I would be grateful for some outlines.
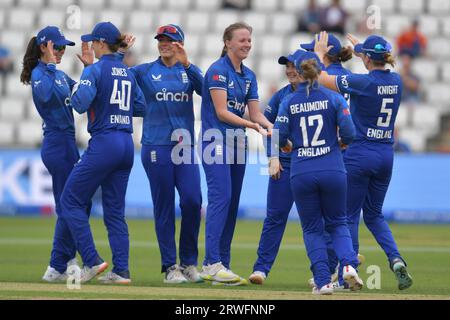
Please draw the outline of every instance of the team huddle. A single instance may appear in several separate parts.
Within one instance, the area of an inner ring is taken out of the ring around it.
[[[382,213],[383,202],[391,179],[393,163],[393,132],[402,90],[400,76],[385,67],[394,63],[390,44],[380,36],[370,36],[362,43],[348,34],[352,47],[343,47],[337,38],[326,32],[319,33],[311,43],[301,44],[299,50],[279,58],[278,63],[284,66],[288,84],[273,95],[264,111],[260,109],[256,74],[243,64],[251,49],[252,28],[244,22],[234,23],[224,30],[222,56],[210,66],[204,76],[199,68],[190,62],[184,48],[185,36],[181,27],[173,24],[161,26],[155,34],[160,56],[154,61],[128,68],[122,60],[136,40],[131,34],[122,34],[110,21],[96,24],[91,34],[81,36],[82,54],[77,56],[85,67],[78,83],[58,68],[67,46],[74,46],[57,27],[47,26],[31,39],[24,57],[21,82],[31,85],[34,104],[43,121],[42,160],[52,177],[57,218],[50,261],[42,280],[50,282],[67,281],[69,267],[79,264],[75,254],[80,253],[83,264],[79,280],[84,284],[103,272],[110,266],[97,252],[89,223],[92,196],[101,187],[104,220],[112,253],[112,270],[97,279],[108,284],[130,284],[128,227],[125,218],[125,194],[134,159],[133,117],[143,117],[141,160],[149,181],[154,208],[155,229],[159,246],[164,283],[209,282],[215,285],[233,286],[263,283],[268,276],[278,253],[290,210],[295,202],[301,222],[304,240],[313,276],[309,281],[313,294],[329,294],[341,290],[360,291],[364,285],[356,270],[364,259],[359,253],[358,231],[361,212],[365,223],[383,250],[402,290],[412,286],[412,279]],[[252,273],[247,280],[231,271],[231,247],[245,172],[248,143],[245,131],[248,127],[265,136],[270,175],[267,196],[267,212]],[[208,191],[205,224],[205,256],[198,270],[198,239],[201,220],[202,199],[198,153],[206,178]],[[73,110],[88,115],[89,146],[80,158],[76,144]],[[193,92],[202,97],[200,141],[195,145]],[[369,74],[353,74],[342,66],[354,55],[361,58]],[[180,195],[181,223],[178,257],[175,239],[175,189]]]

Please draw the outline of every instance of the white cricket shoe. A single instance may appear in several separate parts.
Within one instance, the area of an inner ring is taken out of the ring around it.
[[[204,281],[203,279],[200,275],[195,265],[185,266],[183,265],[179,267],[183,275],[189,282],[196,283],[200,283]]]
[[[363,281],[359,277],[357,271],[350,265],[345,265],[343,271],[343,277],[344,281],[348,284],[350,290],[353,291],[357,291],[362,289],[363,285]]]
[[[262,285],[267,277],[265,273],[260,271],[254,271],[249,277],[249,281],[253,284]]]
[[[204,265],[200,274],[200,275],[204,280],[229,283],[234,282],[241,282],[241,277],[237,275],[230,270],[226,268],[221,262],[218,262],[214,264]]]
[[[340,285],[339,282],[340,281],[335,281],[337,282],[332,282],[332,284],[334,292],[346,292],[350,291],[350,289],[344,285]]]
[[[67,279],[67,275],[65,272],[63,273],[58,272],[57,270],[50,266],[48,266],[45,273],[41,279],[47,282],[65,282]]]
[[[167,267],[166,274],[164,279],[164,283],[173,284],[179,284],[188,282],[188,280],[183,274],[180,268],[177,264],[175,264],[168,268]]]
[[[105,275],[101,277],[98,278],[98,281],[104,284],[122,284],[126,285],[131,284],[131,279],[128,277],[124,277],[111,271],[112,272],[109,272]]]
[[[312,290],[312,294],[315,295],[332,295],[334,291],[332,282],[328,284],[323,286],[319,289],[320,288],[314,287]]]
[[[308,281],[308,284],[311,289],[315,288],[316,287],[317,287],[315,283],[314,278],[310,278]]]
[[[108,267],[108,263],[103,261],[103,262],[98,261],[101,262],[97,265],[95,265],[92,267],[84,266],[81,270],[81,283],[85,283],[89,281],[96,276],[105,271]]]

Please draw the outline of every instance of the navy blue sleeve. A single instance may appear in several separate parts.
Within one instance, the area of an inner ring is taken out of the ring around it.
[[[71,102],[72,107],[80,114],[86,112],[95,98],[97,93],[97,75],[96,64],[89,66],[84,69],[79,82],[74,88],[72,95]]]
[[[78,83],[66,74],[65,76],[66,76],[71,92],[72,91],[74,87],[74,86]]]
[[[283,101],[281,102],[274,126],[273,131],[274,131],[272,139],[275,140],[272,144],[272,153],[269,157],[278,156],[278,150],[286,145],[289,135],[289,121],[290,117],[288,111],[289,99],[283,99]]]
[[[346,75],[336,76],[336,85],[340,93],[345,93],[353,95],[363,95],[366,93],[366,89],[370,84],[370,79],[368,75],[358,74],[350,74]]]
[[[32,90],[33,94],[40,102],[45,103],[49,101],[52,95],[54,88],[56,68],[56,64],[48,63],[45,70],[42,74],[41,72],[39,79],[35,78],[32,79]]]
[[[272,123],[275,123],[276,117],[278,113],[279,106],[280,100],[280,91],[277,91],[271,98],[268,103],[266,107],[264,112],[264,116]]]
[[[193,86],[194,91],[199,95],[201,96],[202,94],[203,81],[204,79],[203,75],[201,71],[196,65],[190,64],[189,67],[185,68],[187,75]]]
[[[336,109],[337,115],[337,119],[339,130],[339,135],[341,139],[342,143],[346,144],[346,145],[350,144],[353,140],[356,134],[356,130],[353,122],[349,108],[345,99],[340,95],[336,94],[334,97],[334,104]]]

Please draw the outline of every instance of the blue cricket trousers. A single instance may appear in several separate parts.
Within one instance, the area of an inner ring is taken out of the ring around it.
[[[393,160],[393,150],[392,145],[388,144],[374,143],[366,143],[362,144],[352,143],[344,154],[344,161],[348,174],[348,199],[347,203],[348,213],[348,223],[352,238],[354,250],[359,253],[359,221],[362,208],[364,222],[386,254],[390,262],[397,257],[401,257],[391,231],[381,212],[392,174]]]
[[[268,275],[277,256],[286,225],[288,217],[294,201],[292,194],[290,183],[290,168],[283,166],[284,170],[281,173],[280,178],[276,180],[269,178],[267,198],[267,214],[265,219],[257,253],[258,257],[254,265],[253,270],[263,272]]]
[[[67,262],[75,257],[76,253],[76,249],[75,242],[66,223],[61,216],[61,211],[60,198],[65,184],[75,164],[80,158],[74,135],[62,132],[45,133],[41,150],[41,157],[44,164],[52,178],[53,194],[55,202],[55,209],[57,217],[54,234],[53,245],[50,262],[50,266],[54,268],[61,273],[65,273],[67,266]]]
[[[115,273],[129,271],[128,265],[129,253],[129,241],[128,228],[125,219],[125,198],[129,175],[134,161],[134,147],[131,134],[124,131],[108,131],[94,135],[90,140],[88,148],[82,156],[80,162],[76,164],[66,183],[61,199],[61,211],[75,239],[77,248],[85,265],[92,267],[98,263],[99,256],[94,243],[89,223],[89,218],[84,209],[90,201],[98,187],[102,187],[102,199],[104,223],[107,229],[110,246],[112,251],[113,269]]]
[[[246,164],[247,148],[245,143],[245,148],[236,144],[228,147],[222,143],[218,145],[222,159],[221,163],[209,163],[205,161],[205,155],[202,156],[202,163],[206,176],[208,191],[208,201],[205,226],[205,257],[203,265],[213,264],[221,261],[226,268],[230,268],[231,252],[231,244],[234,233],[239,204]],[[209,146],[208,142],[201,145],[203,151]],[[217,147],[211,154],[214,156],[219,153]]]
[[[257,253],[258,257],[253,267],[253,271],[260,271],[268,275],[278,253],[290,211],[294,202],[291,189],[290,178],[290,166],[283,166],[284,170],[281,173],[280,178],[276,180],[269,178],[267,198],[267,214],[265,219]],[[324,234],[326,240],[328,256],[330,268],[330,272],[334,273],[337,266],[338,260],[333,247],[331,237],[326,231]]]
[[[180,195],[181,225],[179,244],[179,256],[181,265],[197,265],[198,255],[198,236],[200,227],[202,198],[201,193],[199,165],[194,161],[195,154],[194,147],[190,147],[189,163],[174,164],[171,157],[173,146],[142,145],[141,160],[149,180],[154,208],[155,227],[161,256],[162,272],[176,263],[177,257],[175,238],[175,188]]]
[[[302,225],[304,241],[308,256],[311,262],[311,270],[314,276],[314,280],[319,288],[331,282],[331,275],[328,261],[327,248],[324,232],[326,230],[331,236],[336,254],[340,262],[344,265],[352,265],[356,270],[358,263],[357,257],[352,245],[350,233],[347,226],[346,219],[346,205],[347,179],[345,173],[337,171],[321,171],[298,175],[291,178],[291,187]]]

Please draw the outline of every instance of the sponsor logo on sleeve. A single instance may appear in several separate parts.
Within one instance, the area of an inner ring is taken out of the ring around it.
[[[213,79],[214,81],[218,81],[226,83],[227,82],[226,77],[222,75],[216,74],[217,75],[213,75]]]

